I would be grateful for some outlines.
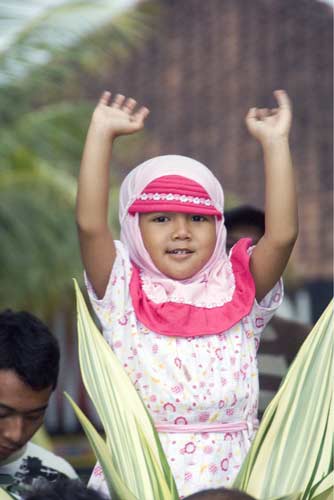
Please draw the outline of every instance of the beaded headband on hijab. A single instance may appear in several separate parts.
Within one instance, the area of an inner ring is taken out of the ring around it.
[[[218,212],[217,220],[222,218],[224,203],[224,197],[222,187],[210,170],[198,161],[180,155],[167,155],[153,158],[139,165],[128,174],[121,185],[120,194],[120,205],[119,216],[121,228],[127,232],[128,218],[133,219],[133,215],[141,213],[135,209],[139,202],[144,201],[147,208],[154,195],[160,196],[160,200],[153,200],[159,202],[159,207],[153,211],[171,211],[172,202],[179,202],[175,211],[180,212],[181,207],[190,206],[195,214],[198,200],[194,201],[195,197],[203,200],[198,205],[204,208],[206,199],[213,202],[213,206]],[[152,192],[147,191],[148,187],[164,177],[179,181],[175,186],[173,182],[163,182],[162,189],[153,188]],[[173,195],[173,200],[162,199],[161,194],[166,196]],[[189,181],[191,186],[185,191],[176,188],[185,188]],[[175,199],[179,194],[183,201]],[[162,210],[162,202],[168,207]],[[153,203],[151,204],[149,211],[152,211]],[[143,203],[139,210],[144,210]],[[139,198],[144,194],[144,200]],[[193,201],[188,200],[192,195]],[[145,201],[145,194],[148,195]],[[180,186],[180,176],[182,181]]]
[[[205,189],[198,183],[190,179],[180,175],[165,175],[152,180],[137,197],[128,210],[129,214],[156,212],[179,212],[206,215],[214,215],[221,217],[221,212],[215,207],[214,203]]]

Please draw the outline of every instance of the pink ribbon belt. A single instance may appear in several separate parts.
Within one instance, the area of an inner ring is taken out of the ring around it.
[[[258,421],[251,422],[243,421],[238,422],[224,423],[215,423],[181,424],[159,423],[155,423],[155,427],[158,432],[165,433],[206,433],[213,432],[226,433],[242,431],[246,430],[251,432],[258,427]]]

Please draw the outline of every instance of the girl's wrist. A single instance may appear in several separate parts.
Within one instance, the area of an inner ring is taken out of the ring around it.
[[[107,140],[109,142],[113,142],[117,135],[115,131],[111,130],[100,124],[92,120],[90,125],[89,128],[88,132],[90,136],[91,137],[98,141],[103,141]]]
[[[273,149],[282,148],[289,148],[289,136],[287,135],[282,136],[270,137],[268,137],[262,140],[261,143],[263,150]]]

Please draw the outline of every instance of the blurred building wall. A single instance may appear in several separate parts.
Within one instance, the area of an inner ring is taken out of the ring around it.
[[[333,79],[332,62],[333,9],[326,4],[313,0],[186,0],[160,0],[161,14],[152,37],[145,47],[136,53],[124,68],[112,68],[103,84],[114,91],[133,96],[152,110],[147,123],[148,143],[137,163],[154,155],[175,153],[192,156],[208,165],[222,182],[225,192],[235,194],[240,201],[263,207],[263,169],[260,149],[249,136],[244,125],[244,117],[250,106],[273,107],[272,90],[279,88],[286,88],[293,102],[294,118],[291,142],[298,183],[300,215],[300,234],[295,253],[300,271],[305,280],[332,280],[332,201],[333,197],[332,156]],[[134,165],[124,165],[124,171],[130,170]]]

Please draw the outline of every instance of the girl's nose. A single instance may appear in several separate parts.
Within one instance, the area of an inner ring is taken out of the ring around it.
[[[179,214],[179,215],[175,217],[173,230],[172,237],[173,240],[178,239],[188,239],[191,237],[190,230],[187,218],[185,214]]]

